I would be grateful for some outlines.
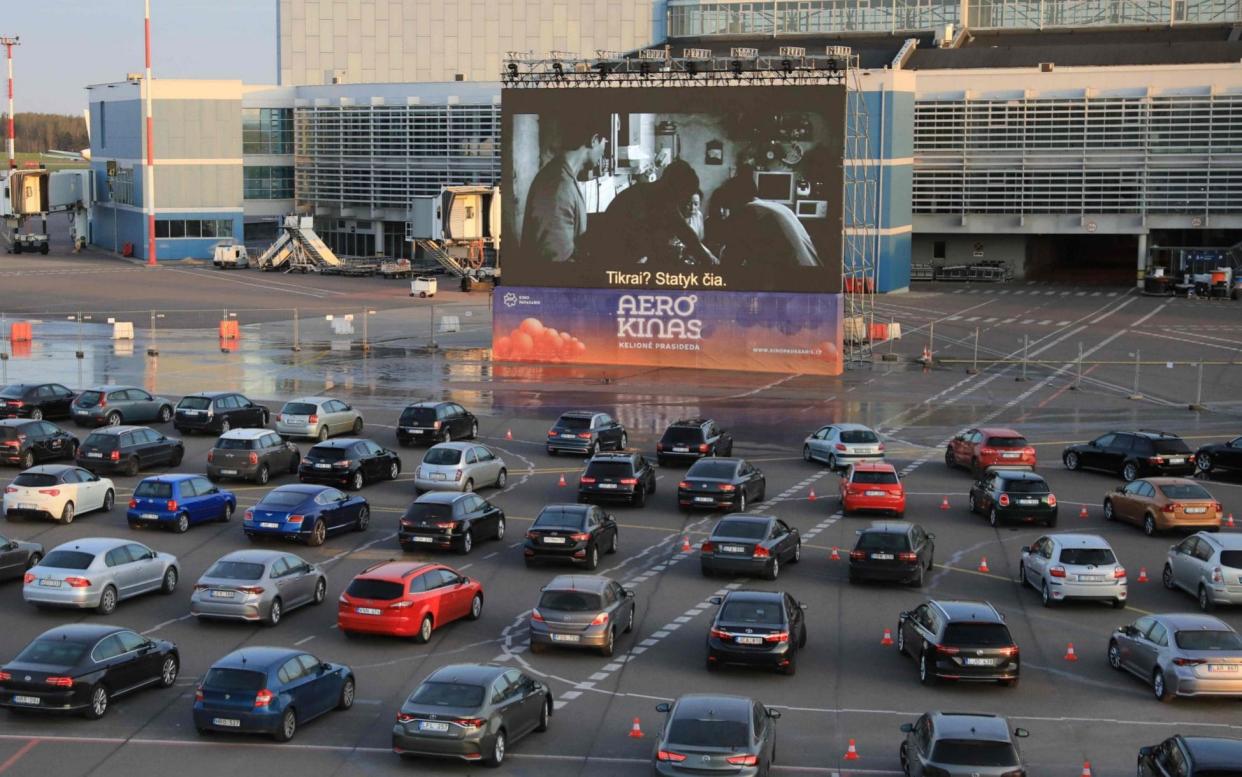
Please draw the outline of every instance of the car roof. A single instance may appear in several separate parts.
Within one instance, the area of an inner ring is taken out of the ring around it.
[[[149,427],[134,425],[119,425],[117,426],[103,427],[92,430],[91,434],[102,434],[114,436],[140,429],[145,429]]]
[[[452,664],[440,668],[433,672],[424,682],[452,682],[477,685],[484,685],[488,684],[505,671],[505,667],[487,664]]]
[[[1242,739],[1189,736],[1182,735],[1181,738],[1190,754],[1196,768],[1205,770],[1220,769],[1236,769],[1239,763],[1242,763]]]
[[[298,403],[321,404],[334,398],[333,397],[317,396],[305,396],[291,399],[286,401],[285,404]]]
[[[169,473],[160,475],[150,476],[142,479],[139,483],[146,482],[165,482],[172,483],[183,482],[195,478],[201,478],[204,476],[185,473]]]
[[[618,459],[631,460],[639,451],[623,449],[614,451],[602,451],[597,453],[592,456],[591,461],[598,459]]]
[[[1167,626],[1179,631],[1212,630],[1216,631],[1225,630],[1232,631],[1233,629],[1218,618],[1210,615],[1199,613],[1166,613],[1153,616]]]
[[[93,642],[107,635],[123,631],[131,630],[122,626],[94,623],[73,623],[55,627],[40,634],[39,639],[62,639],[80,642]]]
[[[1205,540],[1218,546],[1223,550],[1242,550],[1242,534],[1211,533],[1207,532],[1198,532],[1197,534],[1201,541]]]
[[[840,423],[835,423],[827,425],[834,427],[839,430],[846,431],[874,431],[869,426],[862,424],[850,422],[844,422]]]
[[[427,400],[425,401],[412,402],[406,405],[405,409],[418,408],[435,408],[443,405],[452,404],[450,401],[439,401]]]
[[[726,521],[747,523],[766,524],[777,519],[772,516],[743,513],[730,513],[721,517],[715,526],[717,527]]]
[[[689,716],[711,716],[717,718],[749,721],[751,716],[752,700],[744,696],[716,694],[686,694],[677,699],[675,708],[678,715]]]
[[[111,392],[110,391],[134,388],[139,388],[139,387],[123,384],[101,384],[85,389],[88,391]],[[144,391],[146,389],[139,389]]]
[[[1174,477],[1150,477],[1142,479],[1156,486],[1177,485],[1202,485],[1200,482],[1190,478]]]
[[[453,504],[457,501],[470,495],[472,492],[442,491],[430,491],[418,496],[415,500],[414,504]]]
[[[59,475],[66,471],[79,469],[76,465],[56,464],[49,464],[45,465],[38,465],[25,470],[21,474],[38,474]]]
[[[568,417],[580,417],[593,418],[593,416],[603,411],[579,410],[564,411],[559,417],[563,418]]]
[[[1103,536],[1091,534],[1065,533],[1048,536],[1062,548],[1085,549],[1112,549],[1109,543]]]
[[[464,442],[453,441],[438,443],[427,450],[438,449],[451,449],[464,452],[475,447],[481,447],[482,443],[470,441]]]
[[[218,439],[236,439],[249,440],[258,439],[269,434],[274,434],[271,430],[263,428],[239,428],[237,429],[232,429],[220,435]]]
[[[221,396],[230,395],[237,393],[233,391],[201,391],[184,395],[183,399],[191,397],[196,397],[213,398]]]
[[[741,457],[704,457],[695,461],[687,471],[688,472],[697,466],[713,462],[720,463],[727,463],[736,466],[745,460]]]
[[[891,464],[884,462],[859,462],[851,465],[853,471],[884,472],[896,472],[895,467]]]
[[[353,579],[366,579],[392,581],[403,581],[418,572],[433,568],[440,567],[437,563],[418,561],[410,561],[390,560],[373,565],[357,575]]]
[[[989,714],[944,712],[934,711],[928,713],[933,723],[937,739],[952,739],[998,741],[1009,742],[1010,738],[1008,723],[1005,718]]]
[[[298,493],[312,496],[334,487],[311,484],[304,484],[296,483],[283,485],[277,487],[264,496],[277,492],[288,493]]]
[[[991,604],[984,602],[961,600],[932,600],[930,604],[940,609],[952,621],[1003,622],[999,614]]]
[[[602,593],[612,581],[609,577],[594,575],[586,575],[566,574],[557,576],[541,590],[566,590],[583,591],[595,593]]]
[[[295,656],[301,655],[304,651],[280,647],[253,646],[238,649],[220,658],[212,664],[212,668],[221,668],[244,669],[255,671],[267,671]]]
[[[977,431],[987,436],[1006,437],[1024,437],[1024,435],[1010,428],[1004,427],[977,427]]]
[[[27,418],[9,418],[5,419],[0,419],[0,426],[8,427],[11,426],[15,427],[32,423],[37,422],[33,419]]]
[[[989,468],[989,471],[993,472],[1005,480],[1012,481],[1042,482],[1046,484],[1046,480],[1042,476],[1037,473],[1026,470],[1014,469],[1009,469],[1002,466],[998,467]]]
[[[887,521],[875,522],[868,526],[859,530],[859,534],[870,533],[905,534],[915,525],[911,522],[898,520]]]
[[[312,447],[322,449],[342,449],[350,447],[357,443],[362,441],[362,438],[350,437],[344,437],[322,441],[317,443]]]
[[[781,602],[783,601],[784,593],[779,591],[764,591],[753,589],[733,590],[726,594],[724,600],[729,601]]]
[[[547,505],[541,509],[539,515],[556,512],[571,514],[585,514],[592,506],[588,504],[562,503],[555,503]]]
[[[224,561],[268,564],[279,558],[292,554],[286,551],[271,549],[243,549],[227,553],[216,561]]]
[[[97,555],[123,545],[130,544],[137,541],[125,539],[102,537],[87,537],[63,543],[55,547],[53,551],[61,550],[68,551],[79,551]]]
[[[669,427],[680,426],[688,426],[693,427],[708,423],[711,419],[704,417],[698,417],[696,418],[691,418],[679,419],[669,424]]]
[[[1141,429],[1135,431],[1121,432],[1151,439],[1181,439],[1178,435],[1157,430],[1151,430]]]

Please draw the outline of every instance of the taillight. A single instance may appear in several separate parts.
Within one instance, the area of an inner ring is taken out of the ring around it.
[[[177,501],[173,500],[168,500],[166,504],[166,510],[170,512],[174,512],[178,509],[178,505]]]
[[[839,452],[846,452],[847,448],[844,444],[840,443],[835,444],[835,449]]]
[[[592,620],[591,625],[603,625],[609,622],[609,616],[606,612],[601,612]]]
[[[526,539],[530,540],[534,540],[538,539],[538,534],[532,531],[528,531],[526,534]]]
[[[949,655],[955,655],[959,652],[959,648],[940,645],[936,645],[936,651],[939,653]]]
[[[726,758],[726,762],[731,765],[750,766],[755,766],[757,763],[757,756],[753,754],[730,756]]]
[[[396,715],[396,721],[402,723],[406,723],[411,721],[415,719],[415,716],[413,714],[402,712],[398,712]]]
[[[686,760],[687,756],[673,751],[659,750],[657,753],[657,761],[674,762],[681,762]]]
[[[349,468],[353,466],[354,462],[351,460],[346,459],[340,461],[334,462],[333,466],[336,468]]]
[[[917,561],[918,557],[917,553],[913,552],[899,552],[897,555],[897,559],[902,561],[911,562]]]
[[[411,607],[414,602],[410,600],[398,600],[388,605],[388,609],[407,609]]]
[[[624,478],[619,481],[621,485],[635,486],[638,482],[636,478]]]
[[[59,489],[51,488],[53,489],[39,489],[37,493],[43,494],[54,497],[59,496],[60,492]]]
[[[4,681],[11,680],[11,674],[4,671],[0,671],[0,681]]]
[[[681,481],[677,484],[679,489],[686,489],[690,488],[690,483],[687,481]]]
[[[303,523],[305,516],[301,515],[291,515],[286,518],[286,522],[290,524],[299,524]]]
[[[577,433],[577,437],[581,439],[590,439],[593,435],[589,432]]]
[[[1127,577],[1127,572],[1125,568],[1119,566],[1114,569],[1113,577],[1116,579],[1121,579]]]
[[[15,487],[9,486],[6,486],[4,492],[7,493],[15,493],[19,490]]]
[[[1178,666],[1189,666],[1202,665],[1208,663],[1208,659],[1196,658],[1174,658],[1173,663]]]
[[[207,455],[207,459],[208,463],[213,463],[214,459],[214,450],[209,450]]]
[[[1214,505],[1215,512],[1220,513],[1223,509],[1223,505],[1219,502],[1215,502]]]
[[[120,450],[112,450],[109,454],[109,461],[120,461]]]
[[[1008,494],[1001,494],[998,500],[998,504],[1002,507],[1008,507],[1011,502],[1010,498]]]
[[[540,612],[536,609],[532,609],[531,616],[532,621],[537,622],[545,622],[545,619]]]
[[[301,463],[307,466],[313,466],[313,460],[309,457],[303,457]]]
[[[196,688],[195,693],[195,702],[202,702],[204,699],[204,695],[203,690],[201,686]]]
[[[1050,576],[1058,578],[1066,578],[1067,574],[1065,568],[1062,566],[1052,566],[1048,571]]]
[[[731,639],[730,633],[722,629],[713,626],[710,630],[710,637],[725,640]]]
[[[478,729],[484,727],[488,720],[481,718],[461,718],[454,721],[459,725],[467,729]]]
[[[264,593],[264,588],[257,586],[238,587],[239,592],[251,595],[259,595]]]
[[[656,447],[658,452],[659,451],[663,451],[664,449],[664,445],[662,442],[658,442]]]
[[[90,587],[91,583],[90,579],[79,577],[68,577],[63,580],[66,584],[73,588],[85,588]]]
[[[707,540],[702,542],[700,548],[701,552],[710,553],[715,551],[714,545],[713,541]]]
[[[256,693],[254,704],[254,708],[265,707],[270,705],[274,698],[274,694],[269,689],[262,689]]]
[[[862,550],[852,550],[849,555],[851,560],[859,560],[857,561],[865,560],[867,556],[866,552]]]
[[[584,542],[589,540],[591,536],[590,533],[584,532],[578,532],[570,535],[570,539],[576,542]]]
[[[1173,503],[1169,503],[1161,506],[1161,512],[1168,513],[1173,513],[1180,509],[1181,505],[1175,502]]]
[[[984,456],[988,456],[995,455],[997,451],[993,448],[988,447],[984,447],[980,449],[980,455]]]
[[[704,443],[699,445],[698,449],[700,453],[707,453],[709,450],[709,445]]]
[[[731,484],[721,484],[718,489],[723,492],[732,492],[736,490],[735,486]]]
[[[763,639],[767,642],[778,643],[789,641],[789,634],[786,630],[765,635]]]
[[[211,586],[203,584],[195,584],[193,588],[194,591],[198,591],[209,590]]]
[[[767,558],[771,556],[770,551],[766,548],[760,545],[756,545],[753,552],[753,557],[758,558]]]
[[[32,573],[27,572],[23,578],[23,583],[27,585],[34,583],[37,577]]]
[[[558,432],[554,429],[550,429],[547,433],[548,438],[549,437],[554,437],[558,436]]]
[[[998,651],[1002,656],[1011,657],[1019,655],[1019,647],[1015,645],[1011,646],[999,648]]]
[[[585,484],[593,484],[596,482],[596,478],[592,477],[584,476],[580,478],[580,483]]]
[[[253,521],[254,513],[252,509],[248,509],[244,512],[243,521]]]
[[[131,498],[128,503],[128,508],[133,509],[137,507],[137,500],[133,498]]]
[[[438,420],[433,422],[433,430],[440,430],[442,425],[441,421]]]
[[[317,415],[310,415],[307,420],[309,421],[307,422],[311,424],[315,424],[319,421]]]
[[[455,472],[454,480],[457,481],[461,480],[463,473],[462,469],[457,469]]]
[[[282,414],[278,412],[275,416],[275,421],[279,423],[282,419]]]
[[[107,402],[106,397],[101,395],[98,401],[97,406],[102,408],[107,406]]]
[[[446,530],[450,530],[456,527],[456,523],[452,521],[448,521],[446,522],[438,522],[434,524],[435,528]]]
[[[255,452],[250,452],[248,458],[249,464],[253,465],[257,465],[259,460],[258,454]],[[209,453],[209,461],[211,460]]]
[[[1216,567],[1212,569],[1211,578],[1212,583],[1223,583],[1223,572],[1220,567]]]
[[[1046,504],[1050,506],[1057,506],[1057,500],[1054,494],[1048,494],[1045,500]]]
[[[46,683],[53,686],[60,687],[72,687],[74,683],[73,678],[65,676],[51,676],[46,678]]]

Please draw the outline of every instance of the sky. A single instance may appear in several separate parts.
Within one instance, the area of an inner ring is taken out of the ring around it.
[[[144,70],[143,0],[0,0],[0,36],[20,36],[20,45],[14,49],[15,112],[42,112],[80,115],[87,105],[85,85],[123,80],[128,73]],[[276,83],[276,0],[152,0],[153,78],[240,79],[248,83]]]

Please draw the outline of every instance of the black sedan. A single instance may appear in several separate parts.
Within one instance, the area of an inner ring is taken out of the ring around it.
[[[699,460],[692,465],[678,485],[678,505],[681,510],[702,509],[734,509],[744,513],[751,502],[761,502],[765,499],[766,479],[762,472],[742,458],[706,458]]]
[[[424,548],[453,549],[464,555],[470,553],[476,541],[484,539],[502,540],[505,532],[505,516],[504,511],[472,492],[434,491],[425,493],[408,506],[399,523],[398,540],[403,551],[417,551]]]
[[[34,640],[12,661],[0,667],[0,706],[18,709],[81,713],[89,719],[100,719],[108,710],[113,698],[147,687],[169,688],[175,684],[179,670],[179,654],[175,644],[162,640],[151,640],[123,627],[81,623],[62,626],[49,630]]]
[[[1238,437],[1226,442],[1202,446],[1198,450],[1195,455],[1195,462],[1198,476],[1209,478],[1223,471],[1229,471],[1235,474],[1242,472],[1242,437]]]
[[[233,428],[264,428],[270,420],[270,409],[252,401],[243,395],[235,392],[201,392],[183,397],[178,403],[174,411],[173,425],[180,432],[213,432],[221,434]]]
[[[903,582],[919,586],[923,585],[926,572],[932,568],[935,549],[934,535],[926,532],[919,524],[902,521],[888,521],[875,524],[858,532],[858,539],[849,557],[848,581],[854,583],[868,579]]]
[[[1020,470],[990,469],[978,480],[974,482],[969,493],[970,512],[986,516],[991,526],[995,528],[1002,522],[1042,523],[1049,527],[1056,527],[1058,519],[1057,499],[1045,479],[1033,472]]]
[[[70,414],[70,407],[75,395],[73,391],[58,383],[45,384],[11,384],[0,388],[0,418],[29,418],[35,420],[46,418],[68,418]]]
[[[16,419],[0,420],[0,462],[19,466],[26,469],[43,462],[75,457],[79,442],[75,436],[46,421]]]
[[[715,596],[709,600],[719,606],[707,640],[707,669],[712,670],[726,664],[738,664],[773,668],[789,676],[796,673],[798,651],[806,645],[807,637],[803,606],[787,593],[749,590],[730,591],[725,597]]]
[[[775,721],[781,717],[779,712],[749,698],[727,695],[685,694],[671,704],[661,702],[655,710],[668,715],[655,747],[654,766],[656,774],[668,776],[716,773],[754,777],[767,777],[774,761],[776,740]]]
[[[351,490],[360,490],[365,484],[387,479],[394,480],[398,477],[401,467],[399,456],[394,452],[383,448],[371,440],[355,438],[341,438],[318,443],[309,450],[303,458],[298,471],[299,481],[306,483],[317,483],[341,486]]]
[[[38,565],[44,554],[44,547],[39,543],[16,540],[0,535],[0,581],[22,578],[27,570]]]
[[[1145,746],[1139,749],[1137,764],[1137,777],[1237,777],[1242,774],[1242,739],[1195,736],[1177,734],[1154,746]]]
[[[701,543],[701,572],[706,577],[717,573],[761,575],[770,580],[777,580],[781,563],[797,563],[801,556],[801,538],[799,530],[774,517],[757,515],[730,514],[721,519],[714,528],[708,540]]]
[[[401,706],[392,730],[392,750],[403,757],[416,756],[446,757],[481,763],[489,767],[497,767],[504,761],[508,746],[529,733],[546,731],[553,711],[553,699],[550,689],[542,682],[515,669],[491,665],[458,664],[438,669],[419,685]]]
[[[602,548],[606,553],[616,553],[618,549],[619,529],[615,518],[595,505],[553,504],[543,508],[527,532],[524,548],[524,559],[528,568],[542,561],[566,561],[584,566],[588,570],[597,569]]]

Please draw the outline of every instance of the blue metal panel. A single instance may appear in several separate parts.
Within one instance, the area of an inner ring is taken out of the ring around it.
[[[912,221],[912,208],[911,204],[913,167],[910,163],[902,165],[885,165],[880,168],[880,225],[884,228],[890,228],[910,225]]]
[[[877,291],[884,293],[908,287],[910,282],[912,233],[907,232],[899,234],[882,236],[879,242],[879,257],[877,271]]]
[[[137,99],[91,103],[91,146],[92,156],[98,158],[123,158],[136,159],[142,156],[142,114],[141,102]],[[120,89],[137,89],[127,85],[114,87]]]

